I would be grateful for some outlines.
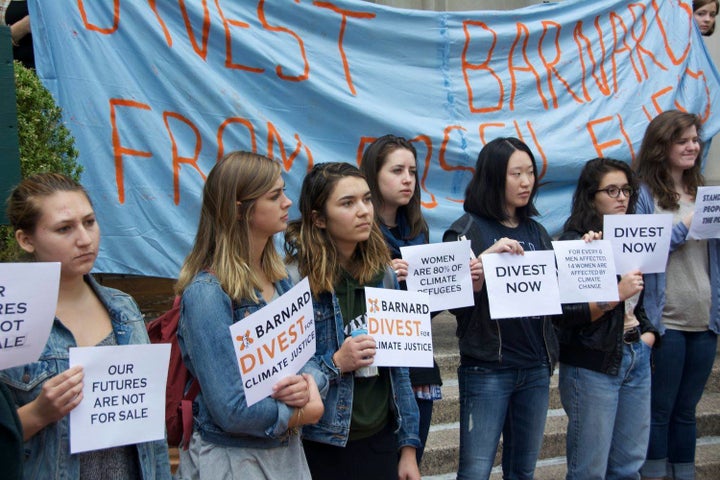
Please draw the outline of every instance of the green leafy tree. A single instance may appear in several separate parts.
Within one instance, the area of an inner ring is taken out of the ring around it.
[[[26,68],[21,63],[14,61],[14,72],[16,92],[21,173],[24,178],[36,173],[47,172],[63,173],[79,181],[82,168],[77,161],[78,152],[75,148],[73,137],[63,122],[61,108],[57,106],[51,94],[42,84],[34,71]],[[21,251],[14,241],[12,227],[2,226],[0,230],[0,261],[14,261],[22,258]]]

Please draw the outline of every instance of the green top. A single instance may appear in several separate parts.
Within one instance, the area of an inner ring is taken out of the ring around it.
[[[391,386],[388,368],[379,368],[379,375],[365,378],[359,377],[354,377],[353,406],[349,437],[349,441],[367,438],[381,431],[386,425],[390,417]],[[360,284],[348,273],[343,271],[335,287],[335,294],[338,300],[342,315],[346,337],[353,330],[362,326],[367,327],[364,286]],[[380,271],[369,283],[369,286],[377,285],[383,280],[384,271]]]

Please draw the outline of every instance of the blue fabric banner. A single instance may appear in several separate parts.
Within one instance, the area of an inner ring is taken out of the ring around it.
[[[576,178],[585,161],[600,155],[630,161],[637,153],[647,123],[660,111],[676,108],[701,114],[706,141],[720,130],[720,79],[693,21],[691,1],[665,0],[567,1],[511,11],[438,12],[395,9],[355,0],[161,1],[107,0],[29,1],[39,76],[56,98],[75,137],[84,171],[82,180],[93,198],[104,237],[97,271],[175,277],[194,239],[203,180],[218,158],[231,150],[248,149],[277,158],[283,165],[290,198],[296,200],[304,173],[313,163],[339,160],[357,164],[366,145],[381,134],[392,133],[413,139],[417,148],[424,212],[432,228],[431,240],[438,242],[444,229],[462,213],[462,199],[481,146],[497,136],[516,136],[527,142],[538,160],[541,186],[538,204],[543,225],[556,233],[566,218]]]

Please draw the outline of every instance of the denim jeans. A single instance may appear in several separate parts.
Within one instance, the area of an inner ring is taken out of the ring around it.
[[[667,329],[663,335],[661,344],[655,353],[651,400],[651,431],[646,463],[643,467],[642,474],[647,477],[661,477],[667,475],[678,480],[694,479],[694,467],[696,440],[696,407],[701,397],[715,358],[717,346],[717,335],[711,331],[697,332],[689,332]]]
[[[567,452],[567,480],[596,480],[640,479],[639,472],[646,454],[650,428],[650,401],[651,379],[650,362],[651,348],[641,341],[623,346],[622,362],[617,376],[560,363],[559,389],[563,406],[568,416],[568,427],[566,440]]]
[[[501,432],[503,436],[502,469],[505,480],[532,479],[543,438],[548,406],[550,373],[547,365],[524,369],[492,369],[468,366],[460,366],[458,370],[460,401],[460,453],[457,480],[480,480],[489,478],[496,454]]]

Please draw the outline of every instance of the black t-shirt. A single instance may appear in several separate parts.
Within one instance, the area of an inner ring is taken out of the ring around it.
[[[494,320],[490,317],[487,286],[483,286],[482,290],[474,294],[475,306],[451,310],[456,316],[458,324],[457,333],[461,357],[461,365],[495,369],[512,368],[528,368],[551,363],[550,355],[557,350],[556,339],[548,318],[544,316],[502,319]],[[505,237],[517,240],[526,251],[547,250],[552,248],[550,236],[540,224],[531,219],[522,222],[519,226],[514,228],[506,227],[496,220],[466,213],[452,224],[443,237],[443,241],[455,241],[465,236],[471,243],[471,247],[476,255],[485,251],[501,238]]]
[[[503,367],[510,368],[523,368],[536,366],[540,363],[548,363],[543,335],[543,316],[533,317],[511,318],[497,320],[500,330],[502,350]],[[492,222],[491,227],[485,229],[484,233],[488,236],[490,246],[501,238],[506,237],[518,241],[525,251],[534,251],[541,248],[542,242],[537,230],[530,227],[530,222],[523,222],[516,228],[507,227],[497,222]]]

